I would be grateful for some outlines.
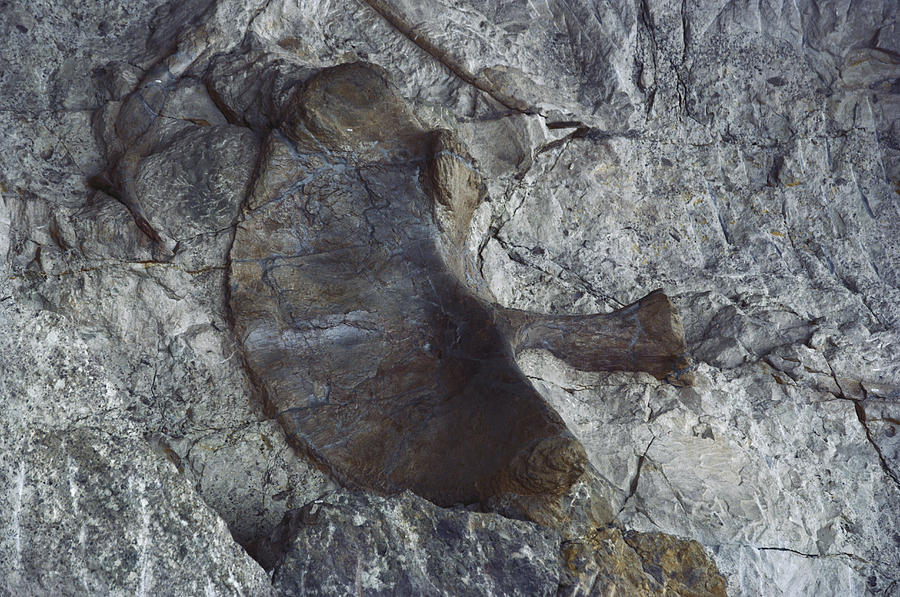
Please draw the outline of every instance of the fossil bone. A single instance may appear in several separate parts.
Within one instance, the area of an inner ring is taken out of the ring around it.
[[[610,315],[546,316],[497,307],[464,253],[462,241],[482,192],[480,178],[462,144],[449,131],[427,131],[378,67],[356,63],[325,69],[301,85],[286,104],[280,125],[269,134],[231,251],[229,297],[234,326],[269,413],[277,416],[295,446],[309,454],[345,484],[388,493],[409,489],[441,505],[472,501],[507,492],[529,495],[561,495],[585,470],[585,451],[517,367],[516,350],[545,349],[581,369],[646,371],[658,377],[684,382],[687,362],[683,330],[671,302],[660,291]]]

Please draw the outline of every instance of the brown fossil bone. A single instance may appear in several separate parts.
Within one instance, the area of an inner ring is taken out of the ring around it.
[[[504,309],[501,314],[506,321],[507,336],[517,352],[532,349],[545,349],[575,368],[586,371],[644,371],[676,385],[688,385],[692,382],[691,363],[686,351],[683,327],[673,304],[661,290],[656,290],[632,304],[608,314],[553,316]]]
[[[517,367],[515,350],[543,348],[583,369],[648,371],[659,378],[675,378],[686,365],[683,330],[671,302],[659,291],[613,314],[554,318],[495,306],[464,254],[462,240],[472,212],[483,193],[472,160],[449,131],[427,131],[377,67],[358,63],[325,69],[296,89],[278,126],[265,141],[254,186],[244,206],[230,254],[229,301],[236,332],[267,409],[278,418],[292,442],[346,484],[386,493],[409,489],[441,505],[474,501],[502,493],[562,495],[583,472],[586,462],[584,450]]]

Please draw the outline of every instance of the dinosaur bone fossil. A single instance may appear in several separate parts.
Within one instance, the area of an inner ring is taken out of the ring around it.
[[[516,351],[543,348],[580,369],[646,371],[659,378],[687,381],[684,335],[671,301],[658,291],[612,314],[584,316],[546,316],[503,308],[495,305],[461,248],[472,212],[482,196],[480,179],[467,153],[450,131],[427,131],[378,67],[357,63],[325,69],[299,86],[286,104],[281,121],[264,143],[256,177],[238,225],[230,256],[229,297],[234,327],[268,410],[278,418],[294,444],[347,484],[387,493],[409,489],[439,504],[467,502],[506,492],[530,495],[560,495],[581,475],[586,463],[585,451],[516,366]]]
[[[450,130],[428,130],[396,92],[381,68],[357,62],[325,69],[273,97],[256,97],[257,116],[251,125],[216,94],[215,58],[205,76],[217,108],[204,93],[194,94],[191,107],[220,124],[166,116],[163,109],[196,84],[179,76],[207,50],[191,43],[151,71],[131,94],[98,115],[98,125],[108,148],[109,167],[90,181],[125,204],[161,259],[172,259],[191,234],[220,231],[237,203],[229,198],[245,195],[228,260],[228,306],[245,361],[267,413],[278,418],[294,446],[311,457],[344,484],[387,493],[410,489],[440,505],[481,500],[501,495],[558,496],[566,492],[587,466],[584,449],[517,367],[515,356],[518,351],[543,348],[579,369],[645,371],[678,384],[691,381],[682,326],[670,300],[658,291],[614,313],[583,316],[549,316],[499,307],[464,248],[472,213],[484,196],[482,181],[469,154]],[[166,174],[152,171],[158,163],[175,172],[172,183],[196,179],[195,191],[166,194]],[[212,178],[229,168],[237,187],[211,192]],[[248,171],[253,160],[237,148],[258,151],[251,180]]]

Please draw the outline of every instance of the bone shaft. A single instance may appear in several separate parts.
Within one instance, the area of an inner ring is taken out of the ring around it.
[[[508,311],[504,317],[513,330],[514,348],[517,353],[531,349],[544,349],[577,369],[587,371],[645,371],[658,378],[689,383],[686,377],[689,361],[682,323],[670,299],[660,291],[655,291],[638,301],[619,310],[606,314],[567,316],[538,315],[516,311]]]

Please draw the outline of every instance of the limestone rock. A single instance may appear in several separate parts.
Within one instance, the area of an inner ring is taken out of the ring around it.
[[[0,576],[11,581],[1,589],[16,594],[138,594],[137,548],[142,549],[148,572],[145,583],[149,595],[153,587],[172,586],[174,592],[203,593],[208,586],[222,594],[267,593],[268,581],[260,569],[235,542],[234,536],[249,545],[255,538],[269,534],[286,509],[315,497],[329,486],[292,455],[274,422],[239,422],[224,399],[208,413],[229,409],[224,427],[183,420],[180,426],[168,427],[166,409],[196,409],[196,417],[207,416],[201,404],[153,398],[153,391],[168,392],[161,383],[152,389],[153,367],[136,363],[148,376],[121,367],[121,354],[105,349],[101,335],[87,336],[67,318],[48,312],[20,311],[5,300],[0,315],[6,332],[0,339],[0,394],[6,398],[0,405],[0,486],[9,508],[0,509],[3,540],[0,544]],[[173,371],[188,388],[197,371]],[[146,516],[153,519],[141,546],[137,542]],[[16,504],[20,532],[16,536],[12,505]],[[192,563],[190,572],[180,569],[185,558]],[[16,545],[23,546],[22,558],[17,557]],[[147,354],[134,357],[151,363]]]
[[[256,595],[272,594],[266,573],[234,542],[224,522],[201,501],[171,463],[150,451],[146,443],[77,425],[62,432],[32,432],[21,436],[17,446],[5,445],[0,467],[0,480],[6,505],[0,512],[0,523],[6,531],[0,544],[0,576],[4,577],[3,592],[12,595],[100,594],[109,595],[185,594]]]
[[[900,177],[897,4],[894,0],[718,3],[588,1],[502,2],[374,0],[367,2],[193,0],[72,3],[37,1],[0,3],[0,409],[0,459],[17,462],[20,437],[65,438],[77,427],[99,427],[129,448],[120,458],[135,481],[156,487],[144,444],[185,475],[189,508],[204,512],[197,495],[225,519],[237,540],[253,549],[289,508],[307,503],[330,487],[325,475],[291,451],[276,422],[254,409],[254,391],[231,332],[225,272],[245,190],[272,184],[263,196],[280,196],[295,182],[290,144],[266,141],[306,82],[324,69],[363,61],[385,69],[416,128],[452,132],[459,145],[431,137],[421,165],[434,156],[435,140],[464,159],[431,160],[458,198],[478,197],[462,244],[454,215],[438,213],[437,242],[454,277],[476,296],[509,308],[559,317],[613,312],[662,287],[682,318],[688,352],[698,363],[693,387],[677,388],[642,374],[581,374],[534,342],[516,362],[585,451],[584,474],[555,499],[507,492],[488,500],[509,516],[542,515],[572,542],[584,538],[595,521],[695,539],[710,552],[733,595],[894,595],[898,587],[898,423],[900,310],[897,188]],[[214,518],[203,514],[193,532],[215,543],[222,537]],[[426,181],[403,176],[403,193],[433,193]],[[57,478],[51,462],[26,474],[25,482]],[[282,225],[268,229],[272,243],[300,242]],[[0,489],[15,497],[19,470],[12,464]],[[90,571],[59,560],[55,579]],[[375,196],[394,197],[395,181],[385,173]],[[147,508],[168,520],[173,511],[161,497]],[[463,161],[477,170],[482,183],[473,185]]]
[[[331,495],[288,513],[274,537],[283,552],[275,565],[273,580],[275,588],[283,594],[330,595],[348,594],[385,595],[411,594],[430,595],[554,595],[559,582],[558,554],[559,540],[553,532],[530,523],[508,520],[496,515],[439,508],[408,492],[391,499],[342,492]]]

